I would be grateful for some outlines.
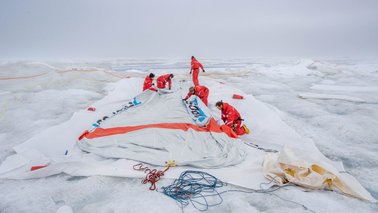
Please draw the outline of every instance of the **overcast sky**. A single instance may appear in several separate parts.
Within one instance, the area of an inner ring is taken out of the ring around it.
[[[241,57],[272,56],[320,56],[337,55],[341,56],[362,55],[378,55],[378,0],[208,0],[85,0],[0,0],[0,58],[58,58],[129,57],[136,58],[171,57],[180,58],[194,55],[204,58],[226,57],[230,58]]]

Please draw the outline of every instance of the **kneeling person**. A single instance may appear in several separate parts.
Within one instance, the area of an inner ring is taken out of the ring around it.
[[[221,118],[227,126],[231,128],[237,135],[240,135],[249,134],[249,130],[246,126],[245,124],[241,124],[243,119],[241,117],[239,112],[233,107],[229,104],[221,101],[219,101],[216,103],[216,107],[220,110],[221,110],[222,115]]]

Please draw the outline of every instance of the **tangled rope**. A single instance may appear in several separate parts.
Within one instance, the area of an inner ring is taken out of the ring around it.
[[[182,173],[179,178],[174,181],[174,183],[166,187],[163,187],[163,193],[168,196],[177,201],[183,207],[187,206],[190,202],[197,209],[201,211],[206,211],[209,207],[221,204],[223,200],[219,193],[215,189],[224,186],[224,183],[215,177],[207,173],[198,171],[191,171],[189,170]],[[216,196],[216,200],[214,204],[209,204],[206,198],[210,196]]]
[[[152,185],[148,188],[151,190],[156,190],[156,183],[162,178],[160,177],[165,175],[164,174],[169,168],[174,166],[174,165],[167,163],[164,170],[159,171],[156,169],[152,169],[152,170],[146,166],[144,168],[142,163],[139,163],[135,165],[134,164],[133,169],[139,171],[144,171],[144,173],[147,173],[145,179],[141,182],[144,184],[150,183]]]
[[[163,191],[161,192],[170,197],[180,204],[182,208],[187,206],[190,202],[198,211],[206,211],[210,207],[220,205],[223,201],[222,194],[229,192],[252,193],[263,193],[273,195],[285,201],[293,203],[302,207],[308,211],[315,212],[304,205],[297,202],[285,199],[271,192],[277,191],[282,188],[290,186],[296,186],[293,184],[289,184],[282,186],[274,186],[267,189],[263,189],[261,185],[269,185],[274,179],[267,183],[263,183],[259,185],[261,189],[257,190],[249,189],[251,190],[227,190],[220,192],[217,191],[217,189],[227,185],[227,184],[218,179],[212,175],[205,172],[187,170],[181,174],[179,178],[175,180],[172,184],[166,187],[162,187]],[[207,200],[212,197],[211,201]]]

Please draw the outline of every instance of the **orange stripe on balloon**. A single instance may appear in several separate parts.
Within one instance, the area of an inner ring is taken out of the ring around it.
[[[205,127],[200,127],[193,124],[187,123],[166,123],[150,124],[134,126],[119,127],[109,128],[97,128],[92,132],[84,136],[85,138],[90,139],[107,136],[119,134],[126,134],[130,132],[136,131],[144,129],[153,128],[167,129],[178,130],[189,131],[187,130],[191,129],[198,132],[210,132],[221,133],[222,131],[213,118],[211,118],[209,124]]]

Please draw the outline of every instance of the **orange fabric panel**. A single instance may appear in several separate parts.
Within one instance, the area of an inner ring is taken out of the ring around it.
[[[106,136],[118,134],[124,134],[135,131],[148,128],[154,128],[171,129],[175,129],[179,130],[188,131],[188,129],[192,129],[198,132],[214,132],[218,133],[222,132],[222,131],[216,123],[216,121],[212,118],[209,123],[206,127],[200,127],[193,124],[187,123],[164,123],[150,124],[134,126],[118,127],[103,129],[105,128],[97,128],[92,132],[84,135],[85,138],[90,139]]]
[[[232,138],[238,138],[238,135],[229,127],[223,124],[220,128],[217,124],[214,118],[211,118],[209,124],[205,127],[200,127],[193,124],[185,123],[166,123],[150,124],[135,126],[118,127],[103,129],[105,128],[96,128],[94,132],[88,133],[87,131],[83,134],[79,140],[83,137],[90,139],[101,137],[118,134],[124,134],[135,131],[148,128],[153,128],[174,129],[188,131],[188,129],[192,129],[199,132],[212,132],[219,133],[223,132]]]
[[[229,137],[234,138],[238,138],[238,136],[230,127],[226,125],[222,125],[220,128],[222,131],[223,132],[229,136]]]

